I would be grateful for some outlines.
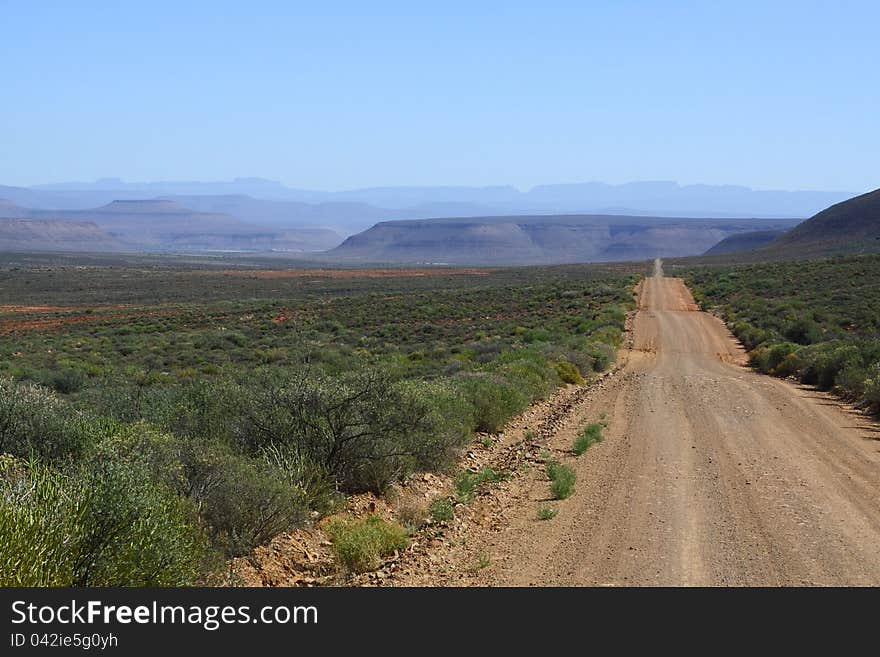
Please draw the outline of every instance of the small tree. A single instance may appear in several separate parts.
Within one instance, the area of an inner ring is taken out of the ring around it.
[[[388,374],[380,370],[369,370],[338,378],[317,374],[302,374],[278,386],[267,387],[256,399],[249,414],[245,440],[251,450],[258,451],[272,445],[290,446],[335,477],[338,487],[345,492],[379,491],[414,468],[435,443],[431,436],[437,427],[429,401],[394,382]]]

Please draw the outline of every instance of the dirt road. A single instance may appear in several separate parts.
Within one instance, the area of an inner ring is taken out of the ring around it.
[[[658,261],[654,277],[644,280],[634,324],[633,343],[622,370],[581,406],[550,444],[560,452],[570,446],[576,428],[607,413],[606,440],[571,462],[579,479],[573,497],[553,504],[560,512],[552,521],[537,521],[534,510],[547,500],[547,484],[536,474],[520,506],[502,529],[483,539],[492,558],[476,583],[499,585],[847,585],[880,584],[880,440],[878,429],[821,394],[747,370],[742,365],[742,352],[720,320],[699,310],[681,280],[662,277],[662,265]]]

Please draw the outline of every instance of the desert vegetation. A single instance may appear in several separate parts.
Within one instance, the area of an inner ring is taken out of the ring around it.
[[[557,510],[549,506],[544,505],[539,507],[537,511],[537,516],[538,520],[552,520],[558,514]]]
[[[576,473],[571,467],[556,460],[550,460],[546,463],[545,470],[550,483],[550,488],[553,499],[560,500],[570,497],[574,490],[576,479]]]
[[[340,561],[349,572],[356,573],[362,572],[375,568],[380,562],[381,558],[406,547],[408,541],[405,529],[395,523],[384,520],[374,515],[365,519],[345,518],[335,518],[328,523],[326,530],[332,541],[332,546]]]
[[[603,440],[602,432],[603,424],[595,422],[587,425],[580,430],[576,436],[572,447],[572,451],[575,455],[579,456],[583,454],[593,445]]]
[[[880,271],[880,256],[867,255],[781,263],[687,269],[685,277],[700,305],[718,312],[749,352],[749,363],[761,372],[784,377],[795,377],[802,382],[832,391],[874,414],[880,411],[880,291],[876,284]]]
[[[417,275],[281,275],[277,272],[124,264],[111,266],[8,268],[0,272],[0,290],[7,305],[0,307],[0,566],[4,585],[178,585],[217,581],[228,558],[246,554],[280,533],[339,511],[346,494],[380,492],[417,471],[450,471],[476,431],[495,432],[529,404],[566,382],[586,381],[612,363],[636,274],[595,267],[567,267]],[[340,562],[357,572],[405,543],[405,530],[379,521],[347,519],[328,524]],[[489,470],[458,474],[456,497],[466,500],[479,487],[505,475]],[[452,501],[446,498],[424,512],[439,521],[452,517]]]

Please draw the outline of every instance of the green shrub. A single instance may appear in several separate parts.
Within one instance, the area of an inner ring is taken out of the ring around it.
[[[488,567],[491,562],[491,558],[488,552],[482,551],[477,556],[473,563],[471,565],[469,569],[473,574]]]
[[[191,446],[192,451],[186,458],[185,467],[190,496],[198,505],[202,517],[215,542],[229,556],[245,555],[258,545],[266,543],[277,534],[302,525],[311,509],[312,493],[291,481],[291,473],[262,458],[238,454],[223,446],[198,443]]]
[[[467,470],[463,470],[456,476],[455,481],[456,497],[459,502],[464,503],[470,502],[473,498],[477,485],[477,474]]]
[[[144,420],[176,435],[191,437],[203,436],[227,442],[239,441],[243,430],[243,418],[252,398],[252,390],[225,380],[195,380],[174,385],[158,385],[158,381],[145,373],[133,373],[129,376],[114,378],[102,387],[85,391],[81,396],[82,404],[124,422]]]
[[[78,491],[68,477],[46,467],[17,461],[8,455],[0,455],[0,586],[8,587],[15,586],[69,586],[76,580],[75,555],[71,549],[78,539],[79,526],[86,511],[86,497]]]
[[[836,384],[838,375],[848,367],[860,364],[861,359],[858,348],[854,345],[837,342],[827,342],[803,348],[800,353],[802,362],[801,379],[804,383],[812,384],[824,390],[830,390]]]
[[[764,373],[781,375],[785,375],[786,370],[779,368],[785,363],[789,363],[792,371],[788,373],[793,373],[794,366],[791,363],[790,357],[798,351],[798,345],[791,343],[778,343],[770,346],[759,347],[750,354],[750,363],[760,371]]]
[[[596,319],[597,322],[621,329],[623,328],[626,317],[626,309],[618,305],[606,305],[599,314]]]
[[[550,344],[542,344],[537,347],[515,349],[499,354],[491,364],[484,368],[484,371],[500,378],[503,383],[516,389],[525,399],[526,405],[529,400],[541,399],[555,389],[559,382],[559,378],[554,367],[548,362],[554,352],[558,352],[558,348]]]
[[[543,342],[551,341],[552,337],[551,334],[546,330],[542,329],[526,329],[520,334],[524,343]]]
[[[450,379],[437,379],[430,381],[415,380],[402,382],[396,386],[397,391],[406,401],[406,407],[414,408],[422,415],[421,422],[412,428],[418,434],[409,436],[409,447],[412,451],[412,470],[419,471],[447,470],[456,462],[459,450],[471,441],[475,425],[472,409],[462,390]]]
[[[557,461],[553,460],[546,463],[546,473],[550,481],[551,492],[554,499],[567,499],[573,492],[576,479],[576,474],[572,468]]]
[[[487,466],[480,471],[476,472],[468,470],[462,470],[455,478],[456,495],[458,500],[462,503],[470,502],[479,486],[488,483],[494,483],[502,480],[504,475]]]
[[[92,418],[75,409],[48,389],[31,383],[17,383],[7,378],[0,378],[0,451],[24,458],[34,454],[50,460],[54,460],[81,455],[87,451],[114,426],[97,418]]]
[[[880,364],[875,364],[864,382],[864,391],[862,395],[862,402],[871,412],[880,413]]]
[[[447,522],[452,520],[454,516],[454,509],[452,499],[446,497],[433,500],[429,508],[433,522]]]
[[[794,375],[798,373],[801,367],[802,360],[798,349],[798,351],[789,352],[781,362],[771,369],[769,373],[775,376],[786,377]]]
[[[484,432],[493,433],[498,431],[516,414],[526,408],[529,402],[529,398],[515,387],[497,376],[477,375],[460,379],[464,393],[473,406],[475,430]]]
[[[332,542],[332,549],[340,563],[347,571],[356,573],[365,572],[377,568],[381,563],[382,558],[407,547],[408,539],[403,528],[395,523],[386,521],[374,515],[361,520],[348,517],[336,518],[327,523],[325,530]]]
[[[741,321],[734,324],[732,331],[736,337],[740,340],[747,349],[753,349],[770,339],[771,335],[768,331],[758,328],[747,322]]]
[[[80,391],[84,386],[87,380],[87,376],[83,370],[69,367],[50,374],[46,383],[55,390],[60,393],[68,394]]]
[[[552,507],[546,506],[539,507],[537,512],[537,516],[539,520],[550,520],[556,517],[558,511]]]
[[[591,360],[591,367],[594,372],[603,372],[609,368],[616,358],[616,353],[614,348],[602,342],[590,341],[584,346],[583,351]]]
[[[346,376],[331,377],[313,373],[286,380],[269,382],[255,392],[240,434],[245,447],[252,452],[257,452],[269,445],[293,447],[304,457],[325,469],[337,481],[341,491],[349,493],[368,491],[381,492],[389,485],[414,471],[449,467],[454,460],[455,450],[464,444],[469,436],[471,425],[466,399],[448,383],[419,384],[394,382],[386,371],[365,369]]]
[[[586,452],[592,445],[603,440],[602,433],[602,425],[598,423],[590,423],[579,431],[574,441],[572,451],[579,456]]]
[[[203,569],[207,543],[197,524],[194,506],[163,486],[153,483],[142,468],[110,459],[99,459],[97,463],[91,463],[81,476],[88,490],[86,513],[83,518],[78,545],[75,586],[176,586],[194,582]]]
[[[331,474],[323,467],[315,463],[295,448],[271,445],[264,450],[262,456],[269,468],[269,472],[284,482],[297,496],[304,507],[322,515],[335,509],[342,503],[342,497],[337,491]]]
[[[209,563],[205,540],[197,525],[192,508],[182,499],[165,488],[151,483],[145,473],[125,464],[101,458],[70,476],[35,462],[15,461],[6,456],[0,463],[0,586],[175,586],[193,584]]]
[[[602,326],[596,329],[591,333],[590,338],[592,340],[602,344],[615,346],[620,345],[622,324],[619,326]]]
[[[564,382],[570,384],[584,384],[584,379],[577,367],[572,363],[565,361],[560,361],[553,364],[559,377]]]
[[[783,335],[792,342],[802,345],[808,345],[819,341],[822,337],[820,329],[817,323],[811,320],[801,318],[794,321],[787,325],[783,331]]]
[[[850,362],[835,376],[835,383],[836,391],[845,397],[852,401],[863,399],[869,379],[868,371],[863,365]]]
[[[302,459],[289,448],[271,447],[259,455],[239,454],[226,444],[199,439],[174,437],[141,423],[126,428],[100,445],[100,452],[141,468],[147,478],[162,485],[191,500],[197,508],[214,544],[228,556],[241,556],[280,533],[302,525],[310,511],[326,512],[335,505],[336,497],[331,480],[321,468]]]

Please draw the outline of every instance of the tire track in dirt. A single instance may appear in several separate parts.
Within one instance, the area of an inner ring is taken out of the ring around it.
[[[515,446],[527,426],[536,427],[535,440],[510,461],[518,473],[464,509],[449,534],[424,553],[432,566],[417,558],[387,582],[404,585],[880,585],[880,447],[875,439],[877,426],[821,393],[744,369],[742,350],[719,319],[698,311],[682,280],[662,278],[662,265],[657,262],[656,276],[643,281],[638,311],[632,322],[631,347],[623,352],[618,372],[592,387],[566,391],[513,424],[501,444],[502,450]],[[574,495],[566,500],[549,502],[540,452],[544,447],[575,466],[579,480]],[[578,429],[606,412],[610,423],[605,440],[577,459],[566,454]],[[551,503],[559,515],[550,521],[538,521],[536,508]]]

